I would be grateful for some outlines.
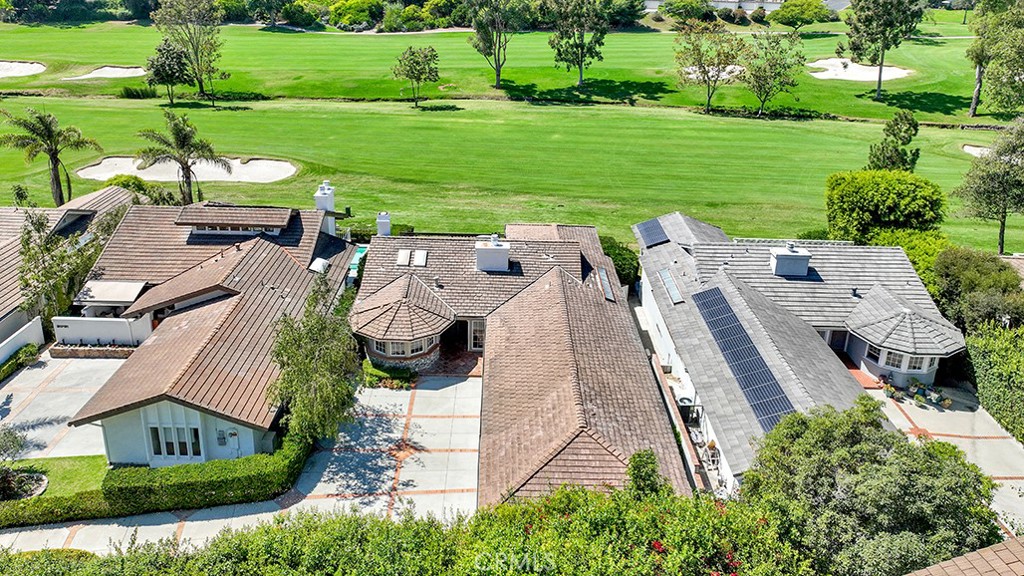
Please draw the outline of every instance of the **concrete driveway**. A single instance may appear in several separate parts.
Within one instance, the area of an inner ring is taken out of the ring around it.
[[[1018,442],[980,405],[974,395],[964,390],[946,388],[942,391],[955,401],[948,411],[929,404],[918,406],[911,400],[897,401],[886,398],[880,390],[867,391],[877,399],[883,401],[883,409],[894,424],[909,435],[918,436],[922,435],[954,444],[963,450],[969,460],[978,466],[1000,484],[994,499],[993,507],[1000,516],[1007,530],[1024,530],[1024,445]]]
[[[472,513],[476,508],[481,380],[477,377],[428,377],[421,377],[411,391],[367,389],[359,391],[355,421],[341,426],[337,440],[323,445],[310,457],[293,490],[272,501],[216,507],[193,511],[165,512],[118,518],[0,530],[0,546],[22,551],[46,548],[75,548],[105,554],[124,544],[134,535],[139,543],[171,537],[198,546],[228,527],[236,529],[268,522],[278,515],[296,511],[345,511],[351,509],[390,516],[407,512],[449,518],[458,513]]]
[[[27,432],[31,450],[25,454],[25,458],[90,455],[104,454],[102,434],[98,425],[88,425],[72,429],[65,424],[106,382],[124,361],[117,359],[54,359],[45,351],[37,363],[20,371],[0,384],[0,423],[9,424]]]

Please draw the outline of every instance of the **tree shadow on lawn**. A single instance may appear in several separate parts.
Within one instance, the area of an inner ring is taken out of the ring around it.
[[[967,110],[971,101],[969,97],[926,91],[912,91],[890,92],[883,90],[881,101],[888,106],[898,108],[921,112],[936,113],[946,115],[953,115]],[[875,94],[874,89],[857,95],[861,99],[873,99]]]
[[[540,90],[535,83],[519,84],[512,80],[503,80],[502,87],[511,100],[524,100],[535,105],[582,104],[592,104],[604,100],[634,105],[640,100],[659,101],[662,96],[673,91],[669,85],[662,81],[621,81],[602,79],[588,79],[583,85],[552,89]]]
[[[932,47],[943,46],[947,44],[947,42],[942,36],[930,36],[926,37],[916,36],[907,40],[908,42],[920,46]]]

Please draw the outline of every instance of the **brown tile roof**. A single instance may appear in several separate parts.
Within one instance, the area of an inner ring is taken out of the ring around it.
[[[422,236],[388,237],[374,236],[365,257],[366,262],[357,303],[363,300],[403,275],[410,274],[419,278],[428,286],[434,286],[436,277],[442,287],[434,292],[461,317],[482,318],[542,275],[557,265],[576,278],[582,278],[580,247],[577,242],[510,240],[510,268],[508,272],[485,272],[477,270],[475,256],[475,237]],[[398,251],[403,250],[424,250],[428,253],[424,267],[398,265]]]
[[[59,210],[83,211],[95,213],[96,217],[100,217],[121,206],[133,203],[138,197],[135,193],[122,187],[110,186],[97,191],[74,198],[62,205]]]
[[[266,389],[278,376],[278,369],[271,356],[277,320],[284,314],[299,315],[315,276],[288,251],[263,235],[247,243],[230,258],[225,253],[223,269],[213,262],[204,265],[217,270],[216,276],[223,272],[221,286],[235,294],[173,314],[165,320],[72,420],[71,425],[83,424],[148,403],[168,399],[255,428],[266,429],[273,423],[277,410],[266,401]],[[325,237],[320,240],[317,254],[333,262],[329,278],[336,283],[343,278],[354,250],[351,246],[339,247],[340,242]],[[192,280],[179,278],[181,289],[186,290]],[[206,272],[196,271],[196,277],[204,277]],[[226,269],[232,260],[235,267]]]
[[[249,238],[234,235],[194,233],[189,226],[175,224],[181,208],[170,206],[132,206],[105,248],[93,270],[94,277],[107,280],[134,280],[159,284],[215,256],[225,249]],[[324,214],[318,211],[301,211],[278,236],[262,235],[267,239],[285,248],[292,257],[303,266],[308,266],[319,236]]]
[[[998,544],[972,552],[912,573],[907,576],[1024,576],[1024,542],[1014,537]]]
[[[352,330],[360,335],[377,340],[390,340],[409,341],[439,334],[454,323],[456,319],[455,312],[437,296],[433,289],[424,284],[422,280],[410,274],[406,274],[353,306],[350,316]]]
[[[0,263],[2,263],[2,272],[0,272],[0,320],[19,308],[23,301],[19,271],[21,264],[20,248],[21,244],[19,238],[15,237],[0,241]]]
[[[287,208],[240,206],[215,202],[202,202],[184,206],[181,210],[174,224],[188,226],[248,226],[282,228],[287,226],[294,210]]]
[[[488,316],[485,345],[478,498],[481,505],[497,503],[512,495],[530,495],[568,483],[594,487],[623,485],[629,455],[649,447],[657,454],[663,473],[679,492],[689,489],[670,420],[626,302],[607,302],[595,274],[586,283],[557,268],[548,272]]]
[[[224,248],[211,258],[152,288],[135,301],[124,313],[124,317],[135,317],[160,308],[168,307],[201,295],[217,291],[230,292],[226,285],[228,280],[241,260],[257,245],[257,239]]]

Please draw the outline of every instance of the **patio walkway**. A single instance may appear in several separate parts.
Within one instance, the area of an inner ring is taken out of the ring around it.
[[[866,390],[878,390],[882,389],[882,385],[875,378],[861,370],[852,360],[848,355],[844,353],[837,354],[850,373],[861,385]]]
[[[883,402],[883,409],[890,420],[901,430],[912,437],[923,436],[952,443],[962,449],[969,459],[1000,484],[994,498],[993,507],[1003,520],[1003,528],[1009,534],[1011,527],[1024,528],[1024,446],[1003,429],[987,411],[980,406],[975,396],[969,392],[959,389],[943,388],[943,392],[955,401],[949,410],[928,404],[920,406],[910,400],[898,401],[885,397],[882,391],[874,390],[867,392],[873,397]]]

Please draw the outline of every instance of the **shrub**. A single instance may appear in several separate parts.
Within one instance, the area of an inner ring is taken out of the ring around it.
[[[381,387],[395,389],[409,389],[418,374],[411,369],[405,368],[382,366],[375,366],[369,358],[363,360],[363,382],[364,386],[371,388]]]
[[[936,184],[918,175],[900,171],[862,171],[834,173],[827,178],[826,210],[830,238],[837,240],[851,240],[860,244],[866,243],[878,229],[893,228],[909,228],[919,230],[934,230],[943,219],[945,207],[945,196]]]
[[[406,30],[402,19],[403,5],[395,3],[385,4],[384,14],[377,30],[380,32],[401,32]]]
[[[969,329],[990,320],[1001,320],[1005,314],[1014,325],[1024,322],[1024,295],[1021,290],[1019,276],[1013,268],[994,254],[964,247],[949,247],[939,253],[935,260],[934,267],[937,303],[943,315],[962,328]]]
[[[179,201],[178,195],[157,184],[149,183],[134,175],[116,175],[104,182],[104,186],[117,186],[136,193],[147,198],[151,204],[158,205],[178,205]]]
[[[968,351],[980,402],[997,421],[1020,441],[1024,442],[1024,394],[1024,328],[1005,329],[992,322],[977,327],[967,338]]]
[[[213,460],[202,463],[175,465],[161,468],[135,467],[116,468],[108,472],[102,484],[103,497],[121,514],[137,514],[156,511],[199,508],[236,503],[261,501],[274,498],[291,488],[302,469],[311,446],[306,443],[287,436],[274,454],[257,454],[231,460]]]
[[[660,11],[659,12],[655,12],[651,14],[651,17],[652,21],[657,22],[662,22],[664,21],[664,17]]]
[[[621,27],[625,27],[632,26],[643,17],[645,10],[645,5],[643,0],[611,0],[608,9],[608,14],[609,22],[612,26]]]
[[[811,229],[801,232],[797,235],[797,239],[808,240],[828,240],[829,238],[827,228],[817,228],[815,229]]]
[[[934,299],[938,296],[938,287],[934,268],[936,259],[940,253],[951,245],[946,235],[936,230],[921,231],[910,229],[883,229],[873,235],[869,243],[875,246],[898,246],[903,248],[915,270]]]
[[[150,86],[138,87],[125,86],[121,88],[119,96],[126,99],[149,99],[156,98],[158,95],[156,89]]]
[[[32,498],[0,502],[0,527],[6,528],[107,517],[130,513],[120,511],[111,507],[100,490],[91,490],[67,496],[48,496],[44,495]]]
[[[714,17],[715,13],[710,3],[706,0],[666,0],[659,8],[660,12],[671,17],[679,22],[684,22],[691,19],[702,20],[707,20]]]
[[[252,16],[249,11],[245,0],[215,0],[214,4],[224,12],[224,22],[246,22],[251,20]]]
[[[637,253],[632,250],[626,245],[613,237],[607,236],[600,236],[601,247],[605,254],[612,260],[615,270],[620,282],[630,287],[634,286],[639,278],[639,261]]]
[[[281,11],[281,18],[286,22],[291,25],[304,28],[314,26],[319,20],[319,7],[309,2],[302,0],[286,4]]]
[[[732,11],[732,21],[736,24],[745,26],[750,24],[750,20],[746,11],[740,8],[738,8]]]
[[[34,363],[37,360],[39,353],[37,344],[30,343],[20,348],[5,361],[0,366],[0,382],[6,379],[19,370]]]
[[[401,22],[405,31],[422,31],[428,27],[427,16],[423,11],[421,7],[416,5],[409,5],[404,8],[401,13]]]
[[[352,242],[365,244],[370,242],[377,233],[377,229],[375,223],[369,224],[355,224],[350,227],[349,231]],[[406,224],[395,224],[393,223],[391,227],[391,234],[395,236],[413,235],[414,231],[414,227]],[[361,262],[365,262],[365,257]]]
[[[332,25],[354,26],[362,24],[374,25],[383,18],[384,6],[382,0],[343,0],[331,6],[329,20]]]
[[[437,27],[459,26],[471,26],[471,15],[468,3],[461,0],[428,0],[423,6],[423,10],[431,18],[435,20],[446,20],[445,25],[439,22],[437,23]]]
[[[767,13],[764,7],[758,7],[750,13],[750,20],[755,23],[763,25],[767,25]]]
[[[724,7],[717,10],[716,13],[717,17],[723,21],[729,23],[735,22],[733,9]]]

